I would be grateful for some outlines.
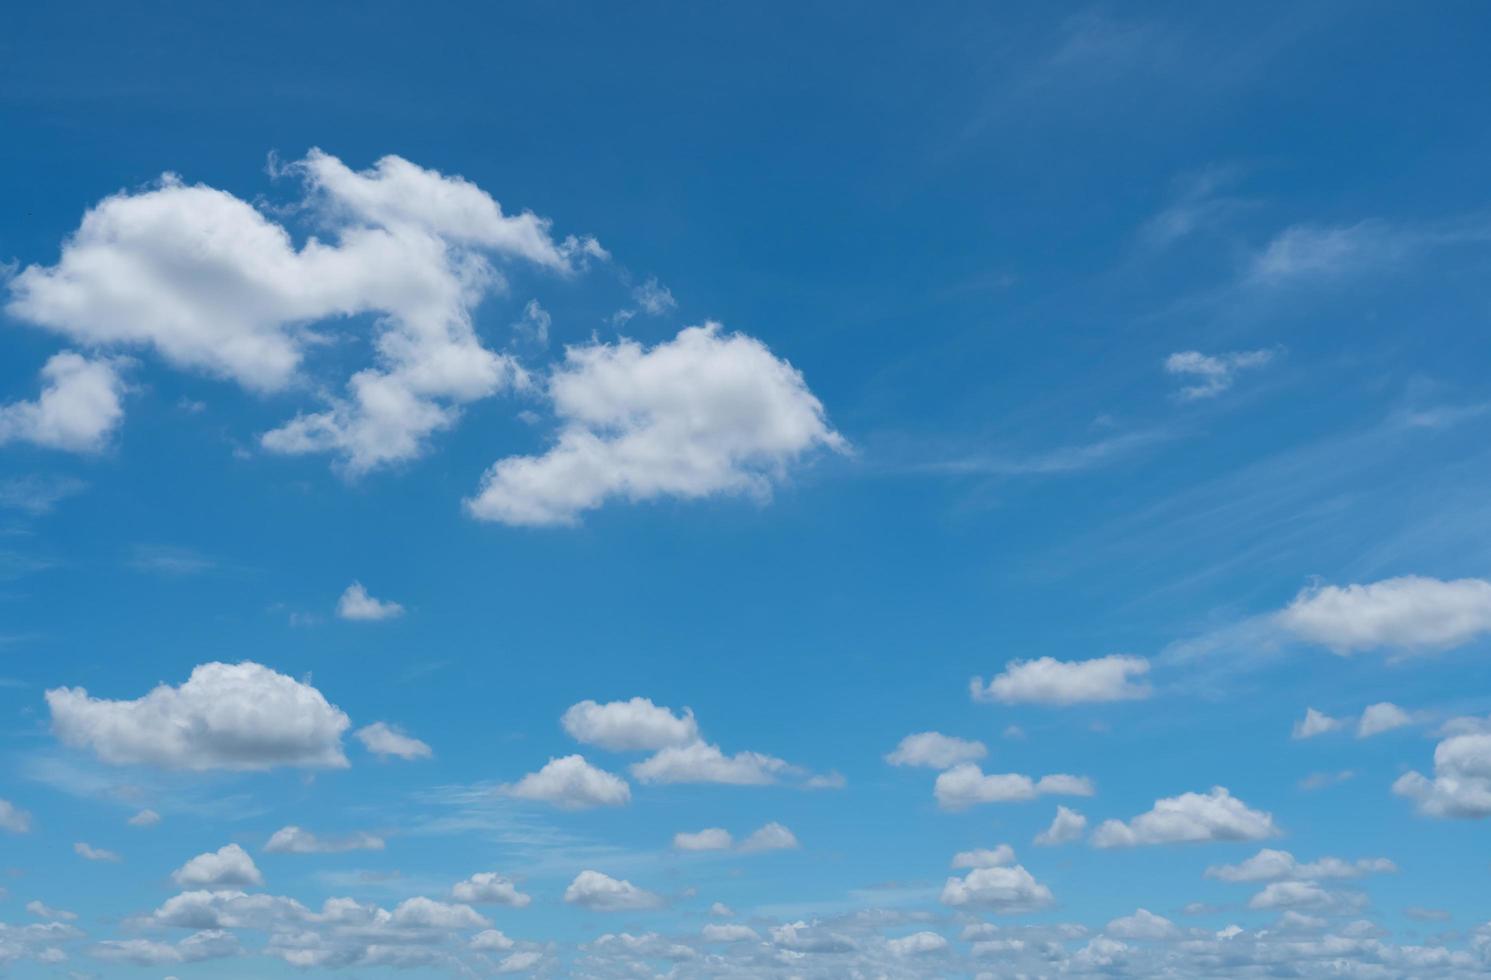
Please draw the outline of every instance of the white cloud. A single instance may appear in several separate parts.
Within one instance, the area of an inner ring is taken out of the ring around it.
[[[885,757],[886,762],[896,766],[918,766],[944,770],[959,763],[977,761],[987,755],[987,750],[983,742],[944,735],[934,731],[910,734],[902,739],[896,749]]]
[[[633,298],[642,312],[656,316],[669,312],[677,307],[677,303],[670,290],[658,282],[654,276],[632,289]]]
[[[1292,731],[1292,737],[1296,739],[1306,739],[1341,729],[1345,725],[1344,721],[1327,715],[1309,706],[1304,718],[1295,724]]]
[[[354,581],[340,596],[337,606],[337,615],[343,619],[355,621],[381,621],[404,615],[404,607],[396,602],[378,599],[371,596],[360,582]]]
[[[1195,382],[1183,388],[1177,394],[1183,400],[1196,400],[1215,397],[1231,387],[1238,371],[1264,366],[1272,360],[1275,352],[1265,349],[1214,355],[1206,355],[1196,351],[1177,352],[1169,355],[1164,364],[1165,370],[1172,375],[1190,376]]]
[[[162,684],[140,699],[119,701],[90,697],[83,688],[57,688],[45,692],[55,734],[67,745],[92,749],[103,761],[116,764],[148,764],[170,768],[255,770],[284,765],[329,768],[347,766],[340,739],[350,720],[313,687],[253,662],[235,664],[213,663],[199,665],[179,688]]]
[[[1087,818],[1079,812],[1059,805],[1052,822],[1048,828],[1035,837],[1034,844],[1045,846],[1055,846],[1075,841],[1081,837],[1087,827]]]
[[[75,913],[67,910],[51,907],[37,900],[31,900],[25,906],[26,911],[35,917],[55,921],[76,921],[79,916]]]
[[[385,758],[391,756],[406,760],[428,759],[434,754],[428,744],[380,721],[356,730],[354,735],[368,751]]]
[[[1393,792],[1415,800],[1423,813],[1438,817],[1477,818],[1491,816],[1491,733],[1456,734],[1439,742],[1434,751],[1434,777],[1430,779],[1415,771],[1404,774],[1393,785]]]
[[[701,930],[701,937],[704,942],[713,943],[757,942],[760,938],[759,934],[748,926],[737,924],[725,924],[711,923],[704,926]]]
[[[999,867],[1013,865],[1016,860],[1015,851],[1007,844],[1000,844],[994,848],[957,852],[950,863],[954,869],[967,869],[989,867]]]
[[[748,494],[764,500],[792,462],[815,448],[847,449],[844,439],[826,425],[823,408],[796,370],[752,337],[724,333],[718,323],[683,329],[675,339],[648,349],[631,340],[567,348],[564,362],[551,373],[546,390],[561,424],[555,444],[542,456],[513,456],[498,461],[485,473],[478,493],[466,505],[476,518],[518,525],[576,524],[579,515],[616,496],[635,502],[667,496],[692,499],[719,494]]]
[[[8,800],[0,799],[0,828],[15,833],[26,833],[31,830],[32,818],[30,813],[17,807]]]
[[[627,804],[631,799],[630,787],[623,779],[591,765],[580,755],[573,755],[552,759],[537,772],[526,775],[515,784],[504,788],[507,794],[520,799],[542,801],[564,809],[584,809],[602,806],[618,806]]]
[[[78,842],[73,845],[74,853],[83,858],[90,861],[116,863],[122,860],[120,855],[112,851],[95,847],[85,842]]]
[[[494,872],[479,872],[452,887],[452,897],[461,902],[469,904],[492,904],[520,908],[528,906],[531,902],[531,897],[519,891],[510,880]]]
[[[1327,279],[1346,275],[1372,266],[1401,253],[1408,241],[1379,223],[1365,221],[1347,226],[1294,225],[1277,234],[1255,258],[1249,276],[1250,283],[1274,287],[1309,279]]]
[[[1412,724],[1413,720],[1409,713],[1389,702],[1381,702],[1367,707],[1363,712],[1359,722],[1357,734],[1359,738],[1366,738]]]
[[[1261,910],[1306,908],[1313,909],[1326,909],[1335,907],[1339,902],[1338,896],[1324,889],[1313,881],[1277,881],[1267,885],[1249,900],[1249,908]]]
[[[1119,939],[1146,941],[1163,941],[1179,938],[1181,934],[1179,928],[1171,921],[1140,907],[1131,915],[1114,919],[1105,926],[1105,933]]]
[[[770,851],[795,849],[800,846],[796,836],[787,828],[778,822],[769,822],[746,837],[741,843],[739,848],[742,852],[753,853]]]
[[[1371,874],[1397,872],[1397,866],[1386,858],[1371,858],[1348,861],[1333,857],[1325,857],[1313,862],[1299,863],[1290,852],[1266,848],[1239,864],[1212,866],[1205,871],[1207,877],[1230,882],[1252,882],[1356,878]]]
[[[156,826],[160,823],[162,818],[156,811],[149,809],[143,809],[138,812],[128,819],[127,823],[132,827],[143,828],[148,828]]]
[[[697,832],[681,832],[674,835],[673,848],[683,851],[706,851],[729,850],[733,845],[733,837],[728,831],[721,828],[707,828]]]
[[[95,452],[101,450],[123,417],[122,399],[124,384],[115,362],[107,359],[90,359],[69,350],[51,356],[42,369],[43,389],[36,400],[0,404],[0,445],[15,441],[29,442],[42,447],[75,452]]]
[[[481,951],[503,951],[511,949],[516,945],[514,941],[499,930],[493,929],[488,929],[474,935],[468,945],[471,949]]]
[[[1491,630],[1491,582],[1479,579],[1442,580],[1408,575],[1363,585],[1315,586],[1303,590],[1286,609],[1276,615],[1277,621],[1288,631],[1308,641],[1322,645],[1341,655],[1377,648],[1392,648],[1412,652],[1459,646]]]
[[[1030,911],[1050,905],[1054,898],[1049,888],[1037,881],[1022,865],[975,868],[962,878],[951,877],[946,880],[940,899],[942,903],[951,906],[975,905],[1007,913]]]
[[[1270,813],[1251,809],[1222,787],[1214,787],[1208,794],[1184,793],[1179,796],[1157,800],[1152,809],[1127,823],[1116,820],[1105,821],[1092,835],[1093,846],[1103,848],[1190,842],[1259,840],[1280,834]]]
[[[229,844],[214,852],[208,852],[193,858],[172,874],[172,879],[180,886],[190,888],[214,888],[260,886],[264,884],[262,876],[249,855],[238,844]]]
[[[906,936],[887,940],[886,947],[893,955],[904,957],[930,955],[945,951],[949,944],[945,937],[937,933],[929,931],[921,931]]]
[[[264,846],[265,853],[305,854],[341,853],[355,851],[382,851],[386,845],[382,838],[366,832],[358,832],[344,836],[322,837],[295,825],[289,825],[275,832]]]
[[[1046,776],[1038,780],[1022,774],[985,774],[976,764],[966,763],[938,774],[934,787],[934,794],[942,809],[962,809],[975,804],[1026,801],[1042,794],[1092,796],[1093,788],[1086,778],[1060,774]]]
[[[179,688],[162,684],[140,699],[120,701],[92,698],[83,688],[57,688],[45,692],[55,734],[67,745],[92,749],[103,761],[116,764],[148,764],[170,768],[255,770],[284,765],[329,768],[347,766],[340,739],[350,720],[313,687],[253,662],[235,664],[213,663],[199,665]]]
[[[1084,661],[1060,661],[1050,657],[1010,662],[1004,671],[985,684],[980,676],[971,681],[971,692],[974,700],[1008,703],[1037,703],[1059,705],[1147,698],[1151,692],[1149,685],[1133,680],[1142,677],[1151,669],[1148,661],[1140,656],[1112,655]]]
[[[780,774],[793,771],[793,767],[784,760],[754,752],[744,751],[728,757],[715,745],[697,741],[686,745],[665,747],[649,758],[631,766],[631,773],[642,782],[651,784],[688,783],[717,783],[735,785],[767,785],[775,782]]]
[[[263,437],[266,447],[279,452],[337,451],[354,473],[418,455],[428,434],[453,424],[461,405],[521,382],[516,362],[483,347],[471,324],[471,311],[484,295],[505,285],[489,256],[523,260],[562,274],[572,271],[575,256],[604,254],[592,241],[553,242],[546,222],[531,214],[505,215],[493,199],[474,185],[389,155],[367,171],[353,172],[335,158],[315,150],[285,170],[304,181],[303,210],[332,237],[295,247],[289,231],[234,195],[167,175],[152,190],[109,196],[86,214],[53,267],[30,266],[12,280],[9,313],[89,345],[150,347],[178,368],[229,378],[257,391],[281,391],[298,377],[303,357],[321,338],[311,327],[318,322],[371,313],[375,318],[375,363],[351,376],[346,397],[331,397],[327,411],[299,417]]]
[[[697,740],[699,733],[692,711],[686,707],[680,716],[667,708],[655,705],[650,699],[634,697],[629,700],[601,704],[591,700],[582,701],[568,708],[560,720],[564,730],[577,741],[614,751],[653,751],[672,746],[686,745]]]
[[[618,911],[654,908],[663,904],[659,896],[637,887],[628,881],[615,879],[594,870],[586,870],[579,873],[564,892],[564,902],[600,911]]]

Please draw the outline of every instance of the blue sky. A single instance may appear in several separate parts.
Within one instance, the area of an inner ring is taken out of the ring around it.
[[[0,661],[0,969],[15,977],[471,977],[1478,976],[1491,971],[1491,674],[1489,336],[1491,249],[1486,13],[1474,5],[1307,4],[664,6],[379,4],[131,11],[96,3],[11,10],[0,44]]]

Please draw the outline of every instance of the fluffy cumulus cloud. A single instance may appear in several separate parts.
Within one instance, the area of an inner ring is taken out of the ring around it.
[[[87,345],[148,348],[179,368],[222,377],[258,391],[282,391],[298,378],[308,350],[325,340],[316,324],[367,314],[374,322],[374,363],[349,377],[344,394],[329,395],[323,411],[303,414],[264,436],[265,448],[287,453],[334,452],[356,473],[418,455],[429,435],[454,423],[462,405],[523,383],[522,372],[511,358],[484,348],[472,325],[471,311],[483,296],[505,285],[495,260],[519,261],[563,276],[573,271],[577,256],[604,254],[593,241],[554,241],[546,221],[528,213],[511,215],[478,186],[389,155],[367,171],[353,171],[333,156],[316,151],[285,169],[305,188],[300,207],[329,238],[311,237],[297,249],[290,231],[251,204],[227,192],[166,175],[151,189],[108,197],[86,213],[53,267],[26,267],[12,281],[8,313]]]
[[[1036,844],[1044,846],[1055,846],[1079,840],[1086,829],[1087,819],[1083,814],[1064,806],[1058,806],[1056,814],[1048,828],[1037,835],[1034,840]]]
[[[946,769],[961,763],[978,761],[987,755],[987,749],[982,742],[949,736],[933,731],[910,734],[901,740],[896,749],[884,757],[887,762],[896,766],[917,766],[938,769]]]
[[[322,836],[294,825],[289,825],[275,832],[266,843],[264,849],[265,853],[294,854],[310,854],[341,853],[355,851],[382,851],[386,845],[382,838],[370,833],[362,832],[333,836]]]
[[[1035,779],[1022,773],[986,774],[975,764],[965,763],[939,774],[934,784],[934,795],[941,808],[952,810],[963,809],[976,804],[1028,801],[1042,795],[1066,795],[1089,796],[1095,791],[1087,778],[1063,774],[1054,774]]]
[[[229,844],[214,852],[208,852],[194,857],[173,873],[172,878],[178,885],[188,888],[224,888],[254,886],[262,886],[264,882],[262,875],[246,851],[236,844]]]
[[[614,751],[654,751],[672,746],[686,745],[697,740],[699,733],[692,711],[686,707],[680,715],[654,704],[650,699],[634,697],[629,700],[602,704],[591,700],[582,701],[568,708],[561,719],[562,728],[577,741]]]
[[[355,621],[381,621],[401,616],[404,612],[403,606],[396,602],[378,599],[370,595],[362,583],[354,581],[340,596],[337,606],[337,615],[343,619]]]
[[[1006,913],[1014,913],[1032,911],[1052,904],[1053,896],[1049,888],[1035,879],[1022,865],[976,867],[963,877],[951,877],[947,879],[941,894],[941,901],[948,906],[976,906]]]
[[[382,758],[392,757],[407,760],[426,759],[432,757],[433,753],[429,745],[384,722],[376,722],[355,731],[354,735],[367,750]]]
[[[601,911],[622,911],[655,908],[662,904],[661,897],[638,887],[625,880],[619,880],[593,870],[586,870],[579,873],[566,889],[563,898],[567,903]]]
[[[1158,844],[1258,840],[1276,836],[1280,833],[1271,814],[1250,808],[1223,787],[1215,787],[1208,793],[1185,793],[1175,797],[1157,800],[1152,809],[1125,823],[1118,820],[1106,820],[1092,835],[1092,845],[1101,848],[1126,847]]]
[[[347,765],[340,738],[351,722],[315,688],[254,662],[236,664],[212,663],[196,666],[187,681],[177,687],[162,684],[135,701],[93,698],[83,688],[57,688],[45,692],[54,732],[62,742],[91,750],[107,763],[144,764],[187,770],[255,770],[283,766],[339,768]]]
[[[1206,871],[1207,877],[1230,882],[1266,882],[1290,880],[1298,881],[1359,878],[1371,874],[1394,873],[1398,867],[1387,858],[1367,858],[1350,861],[1334,857],[1325,857],[1309,862],[1298,862],[1291,852],[1265,848],[1239,864],[1211,866]]]
[[[1491,630],[1491,582],[1480,579],[1441,580],[1408,575],[1367,584],[1313,586],[1304,590],[1275,618],[1290,633],[1343,655],[1384,647],[1411,653],[1457,647]]]
[[[36,399],[0,404],[0,445],[12,442],[25,442],[46,448],[77,452],[96,452],[104,447],[123,416],[124,383],[116,360],[86,357],[70,350],[52,356],[41,369],[42,389]]]
[[[494,872],[479,872],[453,886],[452,897],[460,902],[473,905],[489,904],[520,908],[528,906],[532,897],[519,891],[511,880]]]
[[[480,519],[519,525],[564,525],[615,497],[637,502],[665,497],[692,499],[721,494],[746,494],[764,500],[790,464],[814,449],[845,450],[845,440],[828,425],[823,408],[798,371],[752,337],[729,333],[714,323],[683,329],[674,339],[649,348],[629,339],[567,348],[564,361],[552,371],[545,389],[560,424],[554,443],[543,455],[499,459],[484,475],[479,492],[466,503],[471,514]]]
[[[504,788],[506,793],[515,798],[549,803],[562,809],[578,810],[604,806],[621,806],[630,802],[631,794],[629,785],[621,778],[589,764],[581,755],[576,754],[551,760],[538,771],[525,776],[516,783]]]
[[[1394,792],[1415,801],[1422,812],[1435,817],[1478,818],[1491,816],[1491,733],[1477,732],[1454,735],[1439,742],[1434,750],[1434,774],[1432,778],[1415,771],[1407,772],[1392,785]]]
[[[1151,667],[1144,657],[1112,655],[1084,661],[1060,661],[1050,657],[1010,662],[1004,671],[985,684],[982,678],[973,678],[970,687],[974,700],[1007,703],[1032,703],[1058,705],[1138,699],[1148,697],[1152,689],[1141,681]]]
[[[1196,400],[1214,397],[1231,388],[1238,372],[1264,366],[1273,359],[1274,352],[1267,349],[1209,355],[1194,350],[1172,353],[1164,362],[1165,371],[1191,382],[1176,393],[1181,400]]]

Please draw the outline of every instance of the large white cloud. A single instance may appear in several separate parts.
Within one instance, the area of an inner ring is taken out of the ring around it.
[[[219,888],[241,886],[260,886],[264,884],[263,877],[249,855],[238,844],[229,844],[214,852],[208,852],[194,857],[173,873],[172,878],[179,885],[190,888]]]
[[[1315,586],[1304,590],[1275,618],[1286,630],[1306,640],[1318,643],[1341,655],[1377,648],[1392,648],[1412,652],[1459,646],[1491,630],[1491,582],[1480,579],[1441,580],[1417,576],[1406,576],[1365,584]]]
[[[1091,782],[1085,778],[1064,774],[1053,774],[1036,779],[1019,773],[985,774],[976,764],[966,763],[940,773],[934,783],[934,794],[941,808],[952,810],[962,809],[976,804],[1027,801],[1042,795],[1069,795],[1090,796],[1094,792]]]
[[[616,496],[636,502],[668,496],[688,499],[720,494],[747,494],[765,499],[790,462],[817,448],[845,449],[845,440],[827,425],[822,404],[810,391],[800,373],[752,337],[724,332],[717,323],[683,329],[673,340],[648,348],[630,339],[568,348],[547,382],[547,391],[560,425],[554,445],[541,456],[510,456],[492,465],[467,508],[477,518],[519,525],[575,524],[580,514]]]
[[[667,747],[691,743],[698,738],[698,727],[691,710],[686,708],[679,716],[667,708],[655,705],[650,699],[634,697],[629,700],[601,704],[591,700],[582,701],[568,708],[560,720],[566,732],[578,741],[614,751],[653,751]]]
[[[37,399],[0,404],[0,445],[17,440],[48,448],[78,452],[93,452],[102,449],[123,416],[122,400],[124,384],[116,363],[108,359],[91,359],[70,351],[65,351],[52,356],[41,369],[42,389]]]
[[[564,893],[564,902],[602,911],[620,911],[653,908],[663,904],[660,896],[640,888],[625,880],[619,880],[593,870],[584,870],[575,877]]]
[[[1279,831],[1270,813],[1252,809],[1223,787],[1215,787],[1208,793],[1185,793],[1175,797],[1158,799],[1151,810],[1137,816],[1127,823],[1117,820],[1108,820],[1098,827],[1091,839],[1094,846],[1104,848],[1191,842],[1259,840],[1279,835]]]
[[[351,722],[315,688],[254,662],[245,662],[239,664],[209,663],[198,666],[179,688],[163,684],[139,699],[122,701],[93,698],[83,688],[57,688],[45,692],[55,734],[66,744],[90,749],[105,761],[116,764],[144,764],[191,770],[227,769],[254,770],[282,766],[337,768],[347,765],[340,738]]]
[[[1140,680],[1149,671],[1149,662],[1140,656],[1111,655],[1084,661],[1060,661],[1050,657],[1010,662],[1004,671],[985,684],[982,678],[974,678],[970,686],[974,700],[1008,703],[1037,703],[1058,705],[1138,699],[1148,697],[1152,689]]]
[[[885,756],[886,762],[896,766],[917,766],[938,769],[946,769],[960,763],[977,761],[987,755],[987,748],[982,742],[949,736],[933,731],[910,734],[904,737],[895,750]]]
[[[590,764],[579,754],[552,759],[537,772],[526,775],[516,783],[505,788],[506,793],[516,798],[545,802],[564,809],[585,809],[602,806],[619,806],[628,803],[631,797],[630,787],[623,779]]]
[[[297,249],[288,229],[233,194],[166,175],[149,191],[111,195],[87,212],[53,267],[28,266],[12,280],[9,313],[88,345],[147,346],[178,367],[228,378],[257,391],[281,391],[297,378],[307,349],[323,340],[313,328],[320,321],[363,314],[376,316],[375,361],[349,378],[347,395],[330,397],[326,411],[303,415],[264,436],[265,447],[282,452],[336,452],[354,472],[417,456],[429,434],[453,423],[461,405],[522,382],[522,372],[511,358],[484,348],[471,325],[471,311],[482,296],[504,284],[490,257],[519,259],[562,274],[571,271],[576,253],[603,254],[594,242],[554,242],[546,221],[531,214],[506,215],[492,198],[469,181],[424,169],[397,157],[384,157],[370,170],[355,173],[333,157],[315,150],[285,170],[305,183],[301,207],[331,239],[310,238]]]
[[[1420,810],[1428,815],[1440,817],[1475,818],[1491,816],[1491,733],[1456,734],[1439,742],[1434,751],[1434,775],[1431,779],[1413,770],[1400,777],[1393,785],[1394,793],[1416,800]]]

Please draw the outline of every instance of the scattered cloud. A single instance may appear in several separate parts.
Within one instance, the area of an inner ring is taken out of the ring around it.
[[[657,895],[640,888],[625,880],[619,880],[593,870],[586,870],[579,873],[566,889],[563,900],[567,903],[599,911],[630,911],[654,908],[662,905],[662,899]]]
[[[630,802],[631,792],[627,783],[621,778],[591,765],[580,754],[554,758],[538,771],[527,775],[503,791],[514,798],[548,803],[562,809],[585,809],[603,806],[621,806]]]
[[[13,833],[26,833],[30,831],[32,826],[32,818],[30,813],[17,807],[8,800],[0,799],[0,828]]]
[[[1060,774],[1044,776],[1037,780],[1029,776],[1015,773],[999,774],[985,774],[977,764],[965,763],[940,773],[934,784],[934,794],[940,807],[950,810],[963,809],[976,804],[1029,801],[1040,795],[1068,795],[1091,796],[1095,790],[1086,778]]]
[[[65,351],[52,356],[41,369],[42,391],[36,400],[0,404],[0,445],[12,442],[27,442],[41,447],[71,452],[92,453],[101,451],[123,418],[124,383],[116,360],[89,358],[71,351]]]
[[[739,849],[743,852],[750,853],[796,849],[800,846],[797,838],[789,829],[777,822],[769,822],[749,835],[741,842]]]
[[[1491,816],[1491,734],[1477,733],[1454,735],[1439,742],[1434,750],[1434,777],[1429,778],[1416,771],[1407,772],[1393,783],[1393,791],[1416,802],[1420,811],[1434,817],[1477,818]]]
[[[380,621],[395,618],[404,614],[404,607],[397,602],[376,599],[370,595],[362,584],[354,581],[340,596],[337,606],[337,615],[343,619],[355,621]]]
[[[1007,703],[1032,703],[1056,705],[1141,699],[1150,696],[1151,688],[1138,679],[1147,674],[1151,666],[1145,658],[1135,656],[1111,655],[1084,661],[1060,661],[1050,657],[1011,661],[1001,673],[985,684],[981,677],[974,678],[969,686],[974,700]]]
[[[248,854],[239,845],[231,843],[214,852],[209,852],[196,856],[172,873],[172,879],[180,886],[187,888],[203,888],[262,887],[264,883],[262,875]]]
[[[1059,805],[1054,818],[1049,827],[1034,838],[1034,843],[1043,846],[1055,846],[1080,840],[1087,826],[1087,818],[1079,812]]]
[[[954,907],[973,906],[985,908],[1007,914],[1034,911],[1052,904],[1054,898],[1049,888],[1035,879],[1022,865],[974,868],[963,877],[948,877],[941,894],[941,903]]]
[[[428,744],[403,732],[399,729],[380,721],[358,729],[353,734],[368,751],[382,758],[394,757],[405,760],[427,759],[433,757],[433,751]]]
[[[1278,836],[1280,832],[1271,814],[1250,808],[1223,787],[1214,787],[1209,793],[1185,793],[1175,797],[1157,800],[1153,808],[1125,823],[1118,820],[1106,820],[1091,836],[1093,846],[1101,848],[1127,847],[1158,844],[1257,840]]]
[[[1292,737],[1296,739],[1306,739],[1342,729],[1346,723],[1340,719],[1329,716],[1311,707],[1307,709],[1305,717],[1294,725]]]
[[[1267,349],[1211,355],[1206,355],[1194,350],[1172,353],[1163,364],[1169,374],[1190,378],[1193,382],[1177,391],[1177,397],[1184,401],[1200,400],[1214,397],[1231,388],[1238,372],[1265,366],[1273,359],[1275,352]]]
[[[295,825],[289,825],[275,832],[264,846],[265,853],[284,854],[313,854],[342,853],[356,851],[383,851],[386,843],[381,837],[365,832],[361,832],[335,837],[322,837]]]
[[[728,850],[733,847],[733,837],[727,830],[720,828],[707,828],[697,832],[681,832],[674,835],[673,846],[677,851],[717,851]]]
[[[520,892],[511,880],[494,872],[479,872],[453,886],[452,895],[457,901],[473,905],[491,904],[519,908],[527,907],[532,901],[531,896]]]
[[[1285,630],[1307,641],[1320,644],[1343,656],[1380,647],[1415,653],[1460,646],[1491,630],[1491,582],[1479,579],[1442,580],[1417,576],[1406,576],[1365,584],[1312,586],[1302,591],[1276,618]]]
[[[930,731],[908,735],[902,739],[895,750],[885,756],[885,761],[894,766],[914,766],[945,770],[959,763],[976,761],[987,756],[987,748],[982,742],[949,736]]]
[[[679,716],[645,698],[634,697],[629,700],[600,704],[592,700],[582,701],[568,708],[560,720],[564,730],[576,741],[614,751],[654,751],[669,747],[687,745],[696,741],[700,734],[692,712],[686,707]]]
[[[1238,864],[1210,866],[1205,873],[1206,877],[1231,882],[1308,881],[1327,879],[1353,879],[1372,874],[1395,873],[1398,869],[1395,863],[1385,858],[1371,858],[1348,861],[1333,857],[1326,857],[1310,862],[1300,864],[1290,852],[1274,849],[1262,849],[1254,856]]]
[[[73,845],[73,852],[86,860],[97,862],[116,863],[122,861],[122,857],[115,852],[101,848],[97,848],[85,842],[78,842]]]

